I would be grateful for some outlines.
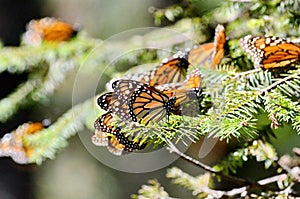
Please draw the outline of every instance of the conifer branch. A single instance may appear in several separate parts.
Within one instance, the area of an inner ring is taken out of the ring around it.
[[[245,191],[255,188],[254,189],[268,190],[273,192],[279,190],[268,186],[264,183],[268,182],[272,182],[272,180],[264,180],[257,182],[253,182],[246,180],[245,179],[227,175],[222,174],[224,173],[219,172],[212,168],[204,164],[197,160],[196,160],[189,156],[179,151],[176,147],[176,146],[171,143],[168,143],[168,148],[166,149],[170,151],[170,153],[174,153],[180,157],[181,158],[203,169],[208,172],[216,175],[220,177],[221,179],[229,181],[237,185],[242,186],[229,192],[225,192],[220,195],[226,194],[235,195],[242,193]],[[214,190],[212,193],[216,193]],[[181,175],[180,178],[182,177]]]
[[[130,136],[134,135],[134,137],[141,139],[148,143],[152,143],[156,145],[161,144],[165,144],[166,140],[171,141],[175,141],[175,143],[182,142],[186,139],[190,140],[191,142],[195,142],[206,135],[203,132],[199,131],[199,117],[180,116],[176,115],[170,115],[169,120],[164,120],[157,123],[150,123],[149,125],[145,126],[127,125],[120,123],[116,126],[123,126],[122,131],[126,136]]]
[[[262,90],[261,91],[261,95],[265,95],[266,93],[280,85],[285,83],[288,84],[288,80],[289,81],[296,78],[300,78],[300,71],[295,71],[294,74],[292,74],[286,77],[275,82],[266,88]],[[297,91],[296,88],[295,90]],[[295,92],[294,94],[296,94]]]
[[[222,191],[215,190],[210,188],[209,183],[211,176],[209,173],[202,174],[198,176],[194,177],[184,172],[180,169],[176,167],[172,168],[167,170],[167,172],[166,177],[169,178],[173,179],[172,183],[182,186],[192,191],[192,194],[197,196],[199,198],[204,198],[208,196],[208,195],[215,198],[220,198],[222,195]]]
[[[8,96],[5,98],[0,100],[0,121],[3,122],[4,122],[9,118],[17,111],[19,107],[28,103],[28,98],[30,93],[39,85],[40,81],[41,80],[35,79],[31,79],[33,80],[29,80],[18,87],[16,91],[12,93]]]
[[[243,179],[227,175],[225,175],[204,164],[197,160],[196,160],[189,156],[181,152],[177,149],[175,145],[170,142],[168,142],[168,146],[167,149],[170,153],[174,153],[179,156],[183,159],[205,170],[206,171],[219,176],[225,180],[227,180],[234,183],[238,185],[249,185],[249,182]]]
[[[67,145],[67,139],[71,136],[75,134],[79,131],[83,129],[86,119],[93,111],[95,99],[93,98],[75,106],[71,109],[65,113],[54,123],[48,128],[45,129],[36,134],[30,135],[24,137],[24,147],[31,148],[32,150],[28,158],[28,162],[31,163],[41,164],[46,158],[53,159],[56,153]]]
[[[74,71],[74,69],[78,66],[78,62],[72,59],[66,60],[61,59],[57,59],[57,60],[50,62],[49,68],[46,75],[43,78],[43,80],[39,86],[34,91],[31,95],[32,99],[34,99],[34,101],[41,101],[46,98],[50,95],[53,94],[57,87],[65,80],[66,76],[70,71]]]
[[[160,184],[157,180],[148,180],[148,185],[143,185],[141,189],[138,190],[138,194],[140,195],[132,194],[131,197],[133,199],[177,199],[169,196],[169,195]]]

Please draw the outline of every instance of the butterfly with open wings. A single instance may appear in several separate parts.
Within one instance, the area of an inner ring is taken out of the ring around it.
[[[240,39],[240,46],[251,56],[254,63],[255,68],[272,69],[278,68],[282,68],[290,66],[299,61],[300,55],[300,46],[297,45],[291,42],[287,39],[273,36],[256,36],[248,35]]]

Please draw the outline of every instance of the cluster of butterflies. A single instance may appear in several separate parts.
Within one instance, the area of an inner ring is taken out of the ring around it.
[[[146,146],[132,137],[125,137],[121,131],[122,127],[119,123],[115,124],[118,119],[125,123],[134,123],[145,126],[153,122],[158,122],[168,117],[172,114],[182,115],[185,106],[193,102],[197,102],[201,95],[201,74],[199,69],[192,70],[189,76],[186,75],[189,65],[184,53],[180,52],[175,56],[149,72],[131,78],[128,76],[125,78],[117,80],[112,83],[112,87],[113,91],[104,94],[99,97],[97,101],[99,106],[108,113],[99,117],[95,122],[96,131],[92,137],[93,144],[100,146],[106,146],[114,155],[119,155],[136,150],[140,150]],[[139,80],[132,80],[138,76]]]
[[[179,115],[190,115],[194,116],[200,113],[200,108],[199,104],[202,98],[201,73],[198,68],[192,69],[196,65],[209,64],[213,69],[219,64],[224,54],[224,46],[226,42],[224,27],[219,24],[216,29],[215,40],[217,42],[204,44],[183,52],[179,51],[170,58],[163,61],[159,66],[152,70],[142,73],[132,75],[128,75],[111,83],[111,91],[100,96],[97,101],[98,105],[107,112],[101,116],[95,121],[94,126],[96,130],[92,137],[92,142],[98,146],[106,146],[109,151],[115,155],[121,155],[130,152],[143,149],[147,144],[141,142],[133,136],[126,137],[122,131],[123,126],[118,121],[123,122],[123,125],[133,124],[146,126],[152,123],[157,123],[168,117],[172,114]]]
[[[92,142],[98,146],[106,146],[109,151],[116,155],[120,155],[137,150],[141,150],[145,147],[146,143],[140,143],[140,140],[133,137],[126,137],[122,132],[122,126],[118,126],[117,120],[127,123],[137,123],[143,125],[147,125],[152,122],[159,122],[164,118],[168,118],[170,114],[183,115],[185,114],[184,108],[186,104],[201,100],[202,92],[201,82],[202,76],[199,69],[191,70],[192,66],[207,66],[214,70],[220,63],[225,53],[226,37],[223,25],[217,25],[215,33],[214,43],[208,43],[200,45],[184,52],[178,52],[171,58],[163,62],[155,69],[144,73],[126,76],[113,82],[111,91],[100,96],[97,101],[99,106],[107,112],[96,120],[94,124],[96,130],[92,138]],[[281,68],[288,66],[299,61],[300,55],[300,47],[286,39],[276,37],[264,36],[253,36],[249,35],[240,39],[240,45],[251,57],[256,68],[268,69]],[[187,108],[195,110],[195,106]],[[188,70],[190,75],[187,75]]]

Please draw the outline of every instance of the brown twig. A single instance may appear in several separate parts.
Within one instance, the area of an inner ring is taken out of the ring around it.
[[[200,167],[205,170],[209,172],[217,175],[221,177],[226,180],[233,182],[240,185],[251,185],[249,184],[251,183],[244,179],[231,176],[225,175],[215,170],[209,166],[206,165],[197,160],[196,160],[189,156],[179,151],[173,143],[169,142],[168,145],[167,150],[171,151],[170,152],[170,153],[174,153],[180,156],[180,158],[181,158],[195,165]]]
[[[270,187],[266,186],[267,184],[278,181],[284,177],[283,175],[280,175],[273,177],[261,180],[257,182],[251,182],[245,179],[227,175],[224,174],[215,170],[211,167],[204,164],[199,161],[194,159],[178,150],[174,144],[170,142],[166,143],[168,144],[167,151],[168,149],[170,153],[175,153],[183,159],[203,169],[208,172],[212,173],[219,176],[223,179],[234,183],[240,185],[242,185],[242,187],[236,188],[226,192],[224,190],[223,195],[231,196],[243,193],[245,191],[250,188],[259,188],[263,190],[276,191],[278,191],[278,189],[274,189]]]

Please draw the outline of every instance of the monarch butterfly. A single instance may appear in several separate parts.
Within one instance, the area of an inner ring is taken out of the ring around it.
[[[222,58],[223,58],[225,53],[226,37],[225,30],[224,26],[218,24],[215,30],[215,33],[214,42],[210,43],[203,44],[191,49],[188,53],[188,60],[191,65],[195,66],[204,65],[209,62],[210,67],[214,69],[218,65],[221,63]]]
[[[23,41],[28,44],[39,45],[43,41],[58,42],[67,41],[71,38],[76,35],[79,29],[76,25],[72,25],[61,20],[59,20],[55,18],[46,17],[41,19],[35,20],[31,20],[27,25],[27,30],[24,35],[23,37]]]
[[[225,30],[224,26],[219,24],[216,28],[215,30],[214,45],[214,50],[212,54],[212,68],[216,68],[216,66],[220,64],[222,59],[223,58],[225,53],[226,37]]]
[[[180,51],[174,55],[172,59],[164,60],[161,65],[149,73],[149,75],[140,80],[141,82],[149,84],[150,86],[154,86],[163,84],[181,82],[185,80],[186,76],[187,70],[189,66],[189,63],[187,59],[187,54]]]
[[[15,130],[10,133],[5,134],[1,140],[0,143],[0,157],[9,157],[9,156],[16,162],[20,164],[24,164],[28,163],[28,159],[30,156],[32,152],[32,148],[24,146],[23,143],[23,136],[33,134],[38,132],[44,128],[43,124],[38,122],[33,123],[29,122],[21,125]]]
[[[121,118],[127,120],[129,115],[129,120],[132,121],[141,123],[143,121],[146,126],[150,121],[157,121],[161,120],[165,115],[169,116],[171,108],[175,102],[175,98],[173,96],[169,97],[161,92],[155,88],[144,83],[132,80],[117,80],[111,85],[115,91],[115,97],[118,98],[116,104],[118,105],[117,110],[117,114],[120,113],[120,108],[124,108],[126,110],[122,110],[123,115],[117,115]]]
[[[116,80],[112,85],[115,92],[111,93],[107,93],[103,95],[98,98],[98,102],[99,106],[105,110],[110,110],[119,117],[122,121],[130,121],[142,123],[142,119],[146,126],[150,121],[158,121],[167,115],[168,117],[170,114],[170,112],[176,100],[174,96],[168,96],[155,88],[144,83],[132,80]],[[146,106],[142,108],[137,106],[145,106]]]
[[[143,83],[137,81],[131,80],[118,80],[112,84],[114,89],[115,89],[115,93],[119,100],[118,102],[120,103],[122,107],[128,108],[128,110],[122,112],[129,112],[130,120],[136,122],[142,123],[142,122],[146,125],[151,121],[160,121],[163,117],[171,115],[169,114],[176,100],[174,96],[169,97],[160,91],[153,87]]]
[[[106,112],[108,113],[104,114],[97,119],[94,124],[95,129],[96,129],[94,134],[92,137],[92,143],[98,146],[106,146],[110,152],[114,154],[115,155],[120,155],[137,150],[138,150],[144,149],[145,145],[140,145],[138,142],[131,140],[127,137],[121,132],[121,127],[116,127],[112,124],[113,122],[113,116],[111,112]]]
[[[145,86],[143,83],[131,80],[124,80],[120,81],[115,81],[112,86],[116,92],[111,92],[101,95],[98,99],[98,104],[103,110],[110,111],[117,115],[121,120],[126,121],[133,121],[130,115],[129,102],[134,92],[141,88]],[[160,91],[171,99],[174,95],[176,98],[173,109],[171,111],[172,113],[179,114],[180,107],[186,103],[199,99],[201,92],[201,73],[199,69],[194,69],[188,77],[184,82],[165,84],[156,86],[155,88]]]
[[[300,47],[286,39],[273,36],[256,36],[248,35],[240,39],[240,46],[251,56],[254,63],[255,68],[271,69],[274,68],[282,68],[287,66],[298,61],[300,54]]]
[[[147,72],[127,75],[124,77],[120,79],[123,79],[132,80],[147,84],[151,86],[155,86],[164,84],[182,82],[186,77],[187,70],[189,66],[189,62],[187,60],[187,54],[183,52],[180,51],[175,54],[172,58],[163,60],[161,64],[156,68]],[[113,87],[112,83],[110,81],[106,86],[107,90],[112,90],[109,88]]]
[[[98,105],[104,110],[112,112],[112,113],[117,115],[122,121],[132,121],[130,114],[129,105],[128,107],[129,100],[134,91],[138,89],[143,86],[144,86],[144,83],[136,81],[130,80],[126,80],[122,81],[118,80],[114,82],[113,81],[112,86],[114,92],[109,92],[102,95],[97,99]]]

